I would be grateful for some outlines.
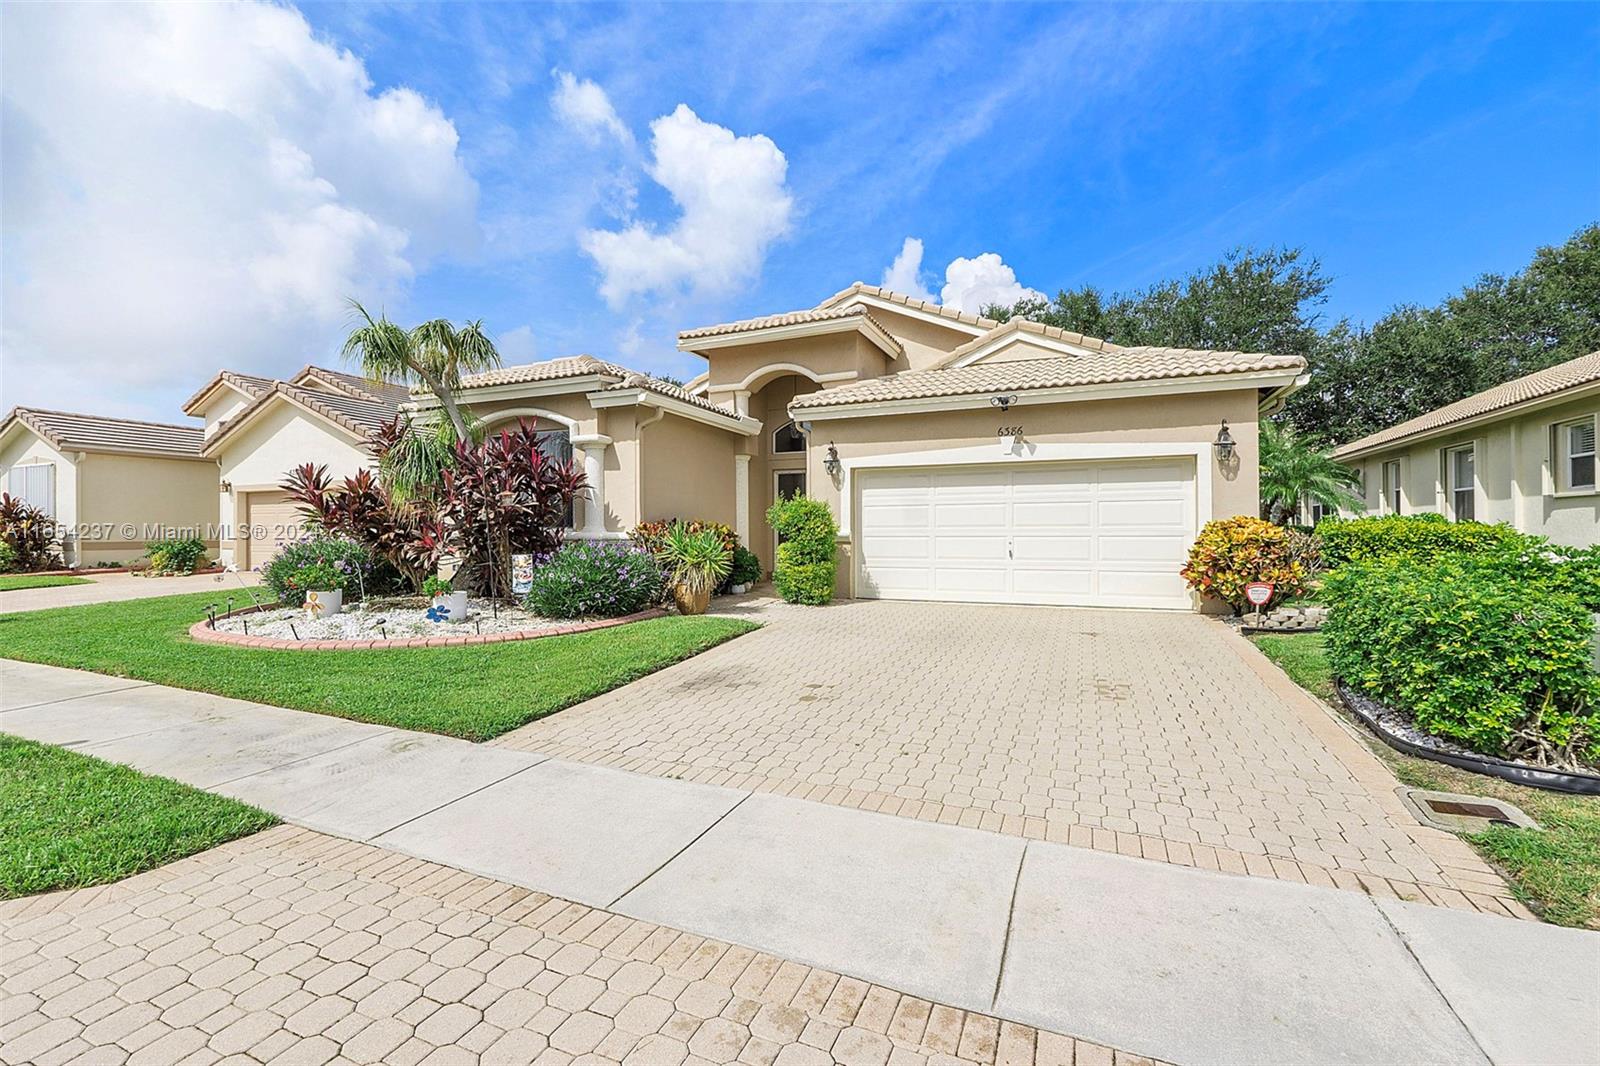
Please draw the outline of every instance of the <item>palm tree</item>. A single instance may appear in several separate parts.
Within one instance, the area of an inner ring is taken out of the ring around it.
[[[344,359],[358,363],[366,375],[376,380],[387,380],[426,385],[438,399],[458,440],[470,440],[470,429],[457,404],[455,394],[463,375],[490,370],[501,365],[500,355],[479,321],[471,321],[458,329],[445,318],[425,322],[408,331],[381,316],[375,319],[357,300],[350,301],[358,325],[347,338],[341,351]]]
[[[1263,421],[1260,425],[1260,498],[1270,520],[1281,525],[1297,514],[1303,499],[1330,506],[1364,510],[1364,502],[1358,492],[1359,474],[1331,458],[1328,451],[1300,437],[1290,425]]]

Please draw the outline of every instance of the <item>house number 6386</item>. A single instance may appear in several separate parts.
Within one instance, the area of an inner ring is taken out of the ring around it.
[[[1021,425],[1013,426],[1000,426],[997,431],[997,436],[1004,437],[1019,437],[1023,435],[1023,429]]]

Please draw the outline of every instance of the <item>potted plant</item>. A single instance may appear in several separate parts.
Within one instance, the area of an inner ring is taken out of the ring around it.
[[[728,576],[732,563],[732,553],[719,533],[711,529],[692,531],[685,524],[677,523],[669,529],[661,545],[659,557],[669,573],[674,599],[680,613],[687,615],[703,614],[707,610],[712,591]]]
[[[455,590],[450,582],[436,575],[426,578],[423,584],[423,593],[432,600],[428,615],[430,620],[460,623],[467,621],[468,611],[468,592]]]
[[[761,574],[761,566],[759,558],[751,551],[740,544],[734,548],[731,567],[729,592],[736,595],[744,593],[760,581]]]
[[[312,619],[319,619],[341,613],[343,592],[339,580],[340,576],[332,564],[319,560],[296,569],[292,579],[304,592],[304,606],[307,613]]]

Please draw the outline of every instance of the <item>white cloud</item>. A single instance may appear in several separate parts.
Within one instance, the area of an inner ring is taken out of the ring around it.
[[[610,135],[624,145],[631,145],[633,141],[632,133],[622,121],[604,89],[593,81],[579,78],[567,71],[555,70],[558,85],[550,100],[555,113],[566,125],[577,130],[593,142],[598,142],[603,135]]]
[[[1010,306],[1022,298],[1044,298],[1043,294],[1018,283],[1013,269],[1004,263],[997,253],[988,252],[971,259],[959,257],[951,261],[946,270],[946,282],[941,291],[942,305],[978,314],[983,307],[993,304]]]
[[[680,104],[675,111],[652,122],[652,162],[647,173],[671,194],[681,213],[669,229],[656,230],[636,221],[620,231],[591,229],[581,234],[581,247],[601,268],[601,295],[615,308],[637,295],[665,294],[687,288],[704,295],[725,294],[752,280],[759,272],[769,245],[789,231],[794,203],[786,184],[787,161],[782,151],[765,135],[737,136],[725,127],[703,121],[686,105]]]
[[[311,359],[328,359],[345,322],[346,297],[380,304],[402,298],[416,270],[438,255],[471,253],[477,245],[477,186],[461,161],[454,123],[411,89],[375,91],[361,60],[318,39],[295,10],[259,2],[231,5],[10,5],[4,13],[4,359],[10,400],[180,417],[144,402],[151,394],[185,392],[223,366],[283,373]]]
[[[923,242],[918,238],[906,237],[901,250],[885,272],[881,283],[882,287],[898,293],[928,302],[934,302],[934,296],[926,289],[921,275],[924,252]]]
[[[537,354],[537,341],[530,325],[522,325],[506,331],[496,338],[496,347],[506,364],[517,364],[535,361]]]

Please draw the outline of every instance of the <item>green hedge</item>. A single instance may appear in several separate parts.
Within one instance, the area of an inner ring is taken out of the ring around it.
[[[1472,522],[1451,522],[1437,514],[1375,516],[1351,519],[1327,518],[1315,528],[1324,564],[1334,569],[1347,563],[1403,558],[1425,561],[1456,552],[1485,553],[1519,545],[1531,539],[1507,525]]]
[[[1409,714],[1420,729],[1482,753],[1555,764],[1600,763],[1600,679],[1592,668],[1595,552],[1555,549],[1533,542],[1479,557],[1458,553],[1427,561],[1399,556],[1380,561],[1349,563],[1327,576],[1323,590],[1334,608],[1324,627],[1330,662],[1336,674],[1357,690]]]
[[[201,539],[194,537],[175,537],[147,542],[146,549],[150,561],[149,572],[158,575],[190,575],[208,561],[207,548]]]
[[[837,528],[831,509],[822,501],[801,495],[776,502],[767,511],[768,523],[782,539],[775,558],[774,583],[778,594],[788,602],[820,605],[830,602],[834,593]]]

